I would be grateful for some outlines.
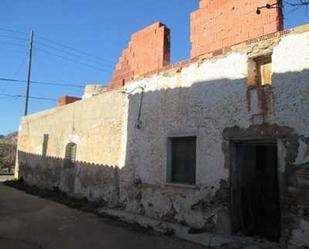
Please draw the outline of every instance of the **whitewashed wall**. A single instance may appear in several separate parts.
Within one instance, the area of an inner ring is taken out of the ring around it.
[[[291,193],[300,211],[298,214],[285,211],[285,216],[292,217],[293,224],[284,224],[284,236],[296,245],[308,245],[308,216],[304,213],[309,204],[308,190],[309,132],[309,32],[305,30],[286,35],[258,48],[258,53],[262,54],[268,49],[273,50],[273,82],[271,86],[249,89],[247,85],[248,63],[255,45],[243,45],[224,55],[190,64],[136,80],[127,85],[125,89],[113,91],[63,107],[30,116],[22,120],[18,148],[22,154],[19,158],[20,174],[28,183],[50,188],[56,186],[71,194],[85,196],[92,200],[99,199],[122,206],[128,211],[171,222],[176,222],[190,226],[224,234],[230,234],[230,204],[228,142],[228,138],[238,131],[238,135],[271,136],[278,138],[279,150],[280,174],[290,174],[282,185],[283,199]],[[196,186],[183,186],[166,184],[167,150],[167,138],[181,135],[196,135],[197,141]],[[71,140],[78,144],[77,169],[64,170],[61,160],[64,155],[64,145]],[[43,134],[49,134],[48,159],[40,157]],[[140,130],[136,127],[140,103],[141,104]],[[55,161],[54,157],[61,158]]]

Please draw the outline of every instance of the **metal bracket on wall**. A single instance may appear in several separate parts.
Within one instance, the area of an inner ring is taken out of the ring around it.
[[[127,93],[125,89],[122,90],[122,93],[129,95],[134,94],[132,93],[138,89],[141,89],[141,94],[139,107],[137,120],[135,126],[137,129],[141,129],[142,128],[142,124],[141,117],[142,107],[144,95],[144,91],[145,87],[141,85],[140,85],[128,92]]]
[[[261,10],[264,9],[271,9],[280,8],[281,10],[282,6],[279,2],[276,3],[270,4],[268,3],[264,6],[257,7],[256,12],[256,14],[260,15],[261,14]]]
[[[136,123],[136,127],[137,129],[141,129],[142,128],[142,124],[141,117],[142,107],[144,95],[144,89],[145,88],[141,87],[142,90],[141,95],[139,108],[138,115]]]

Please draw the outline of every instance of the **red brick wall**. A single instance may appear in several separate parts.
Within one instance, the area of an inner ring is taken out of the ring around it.
[[[255,14],[257,7],[264,6],[268,3],[270,4],[282,1],[280,0],[200,0],[200,8],[191,14],[191,44],[192,42],[191,58],[216,50],[246,41],[247,40],[282,30],[283,26],[281,10],[277,8],[269,9],[262,9],[260,15]]]
[[[81,100],[81,98],[69,96],[61,96],[63,97],[59,97],[57,102],[57,106],[61,106],[69,104],[75,102],[79,100]]]
[[[109,89],[119,88],[120,87],[135,76],[141,75],[146,73],[152,71],[159,69],[165,65],[170,64],[170,32],[168,28],[164,25],[160,23],[156,23],[150,26],[149,26],[142,30],[135,33],[131,36],[131,40],[128,47],[123,51],[118,63],[114,71],[111,83],[108,85]]]

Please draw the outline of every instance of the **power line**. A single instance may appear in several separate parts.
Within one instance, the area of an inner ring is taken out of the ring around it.
[[[67,49],[59,48],[59,44],[57,48],[57,46],[48,44],[49,43],[41,42],[40,40],[36,39],[36,49],[37,49],[41,50],[40,46],[44,47],[48,49],[55,50],[62,53],[79,59],[80,60],[93,63],[101,67],[113,68],[114,64],[110,63],[103,59],[98,58],[87,54],[88,55],[83,55],[82,53],[74,51],[68,51]],[[5,35],[0,34],[0,37],[12,39],[20,41],[27,41],[27,39],[19,37],[9,35],[5,34]],[[17,43],[13,43],[10,41],[0,41],[0,43],[2,43],[10,45],[20,46],[24,47],[26,45],[24,44]],[[42,50],[47,51],[47,50],[42,49]]]
[[[289,1],[284,1],[285,4],[295,7],[296,6],[308,6],[309,4],[309,0],[297,0],[299,1],[294,3]]]
[[[100,59],[94,58],[96,57],[82,55],[81,57],[81,53],[73,52],[60,48],[59,48],[56,46],[44,43],[43,43],[39,41],[38,44],[40,46],[41,46],[55,50],[71,56],[80,58],[83,57],[85,58],[82,60],[92,61],[92,62],[100,65],[105,64],[105,66],[110,68],[114,66],[114,63],[110,63],[105,61],[107,60]]]
[[[12,78],[16,78],[19,73],[21,70],[25,62],[26,58],[25,54],[22,58],[22,60],[21,60],[19,65],[16,69],[12,75]],[[5,87],[1,89],[1,92],[4,93],[6,92],[7,87]]]
[[[279,9],[283,10],[284,9],[284,5],[282,4],[288,5],[292,7],[297,7],[294,9],[298,9],[300,7],[304,7],[304,5],[307,9],[309,5],[309,0],[300,0],[293,2],[287,1],[283,1],[283,3],[278,2],[270,4],[268,3],[262,6],[257,7],[256,10],[256,14],[261,14],[261,10],[264,9]]]
[[[29,96],[29,99],[41,100],[52,101],[57,101],[57,99],[50,98],[44,97]],[[11,98],[26,98],[26,96],[22,95],[16,95],[4,94],[0,94],[0,96]]]
[[[63,60],[68,61],[82,65],[98,71],[105,71],[109,72],[109,70],[104,70],[104,63],[106,68],[107,60],[101,58],[79,50],[62,44],[57,42],[52,41],[46,38],[42,37],[43,38],[36,39],[35,43],[39,45],[34,47],[35,51],[40,52],[63,59]],[[0,37],[7,38],[3,41],[0,41],[0,43],[9,45],[13,46],[26,47],[26,44],[16,43],[25,40],[23,35],[27,33],[0,27]],[[27,82],[33,84],[54,86],[61,87],[84,88],[84,85],[68,84],[52,82],[38,81],[34,81],[30,80],[29,82],[24,80],[16,79],[15,76],[12,78],[0,78],[0,81],[19,83],[23,83]],[[20,95],[16,95],[12,96],[8,95],[11,97],[23,97]],[[10,41],[9,39],[17,40],[17,42]],[[5,34],[1,34],[1,31],[5,31]],[[30,97],[32,98],[38,99],[38,97]],[[16,33],[14,35],[9,33]],[[23,34],[22,38],[20,34]],[[107,66],[110,68],[113,66]],[[5,97],[9,97],[6,94]],[[90,63],[85,63],[85,61],[88,62]],[[103,64],[103,66],[99,65]]]
[[[26,44],[14,43],[6,41],[0,41],[1,44],[12,45],[13,46],[17,46],[25,48],[26,46]]]
[[[60,58],[67,61],[71,61],[71,62],[86,66],[87,67],[91,68],[98,71],[103,71],[108,72],[108,71],[103,69],[103,67],[101,68],[98,66],[93,65],[83,62],[73,59],[68,57],[53,53],[47,50],[43,49],[40,49],[36,51],[41,52],[51,55],[52,56],[54,56]]]
[[[91,58],[96,58],[97,60],[104,61],[113,65],[115,64],[115,62],[111,60],[109,60],[87,52],[81,50],[56,41],[54,41],[41,35],[37,35],[36,41],[37,39],[38,38],[45,41],[46,42],[53,44],[56,46],[66,48],[66,49],[75,51],[75,53],[79,53]],[[25,32],[19,31],[4,27],[0,27],[0,31],[3,30],[1,31],[16,33],[25,35],[25,40],[27,40],[26,35],[28,34]]]
[[[106,68],[104,70],[104,67],[108,67],[103,65],[100,68],[100,66],[97,62],[96,65],[94,65],[84,62],[85,60],[86,59],[78,58],[84,60],[82,61],[65,56],[58,54],[52,52],[48,50],[40,48],[34,48],[34,50],[48,54],[52,56],[60,58],[66,61],[68,61],[85,66],[92,69],[99,71],[103,71],[108,72],[110,71]],[[0,44],[8,45],[13,46],[21,47],[26,49],[26,44],[14,43],[6,41],[5,42],[1,41],[0,40]],[[109,66],[108,68],[110,69],[113,67]],[[18,52],[22,52],[20,51],[18,50]],[[74,57],[78,57],[77,55]],[[95,62],[90,62],[93,63]]]
[[[35,48],[37,50],[60,58],[66,60],[86,66],[96,70],[104,71],[101,69],[105,67],[108,68],[114,68],[115,62],[83,51],[75,48],[49,39],[43,36],[39,35],[35,42],[40,46]],[[62,53],[79,59],[79,60],[74,59],[66,57],[62,55],[56,54],[40,47],[41,46],[50,49],[55,50]],[[0,31],[10,32],[24,35],[27,33],[23,32],[14,30],[8,28],[4,28],[0,27]],[[0,35],[0,37],[4,37],[17,40],[27,40],[23,35],[23,38],[9,35]],[[27,44],[18,44],[10,42],[4,43],[8,45],[19,46],[23,47]],[[96,65],[89,64],[84,62],[89,62]]]
[[[76,52],[84,55],[91,58],[95,58],[101,61],[104,61],[110,63],[114,65],[115,63],[116,62],[103,58],[100,57],[83,51],[79,49],[77,49],[73,47],[48,39],[41,35],[38,35],[38,37],[45,41],[67,49],[70,50],[72,50]]]
[[[82,85],[71,84],[59,83],[52,82],[36,81],[30,81],[31,84],[33,84],[45,85],[58,86],[70,87],[77,88],[84,88],[84,86]],[[18,79],[4,78],[0,78],[0,81],[14,82],[19,83],[24,83],[27,81]]]
[[[15,36],[5,35],[0,34],[0,37],[12,39],[23,41],[27,41],[27,39]]]
[[[3,53],[3,50],[5,50],[5,52],[13,52],[13,54],[25,54],[25,52],[26,48],[22,49],[23,48],[4,47],[6,48],[0,48],[1,53]]]
[[[71,52],[65,51],[67,50],[60,49],[56,47],[46,44],[39,43],[39,46],[36,46],[36,49],[44,51],[46,51],[50,52],[49,50],[43,49],[40,46],[56,51],[58,51],[71,57],[77,58],[78,59],[82,61],[89,62],[96,65],[101,67],[112,68],[111,64],[107,65],[106,62],[99,62],[95,60],[91,59],[87,59],[82,57],[78,54],[75,54]]]
[[[302,7],[301,5],[295,6],[293,6],[289,5],[292,7],[288,12],[283,15],[286,16],[287,16],[298,10]]]
[[[26,55],[23,55],[19,65],[17,66],[15,71],[14,72],[12,76],[12,78],[14,78],[18,77],[19,74],[23,66],[25,66],[25,64],[27,57]]]
[[[0,30],[7,32],[16,33],[27,35],[27,33],[22,31],[19,31],[8,28],[0,27]]]

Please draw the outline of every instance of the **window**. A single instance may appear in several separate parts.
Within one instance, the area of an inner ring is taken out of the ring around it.
[[[66,145],[65,154],[65,160],[69,161],[70,162],[74,162],[76,159],[76,152],[77,146],[76,144],[71,142]]]
[[[250,59],[249,58],[249,62],[248,69],[249,69],[248,74],[248,85],[252,87],[262,85],[262,86],[267,85],[271,85],[272,83],[272,62],[271,55],[265,55],[267,56],[262,56]]]
[[[266,56],[264,57],[256,58],[255,60],[256,64],[257,78],[257,83],[260,85],[268,85],[272,83],[272,65],[271,56]]]
[[[168,155],[169,160],[168,161],[168,166],[167,181],[171,183],[188,184],[195,184],[196,164],[196,137],[176,137],[172,138],[169,138]]]

